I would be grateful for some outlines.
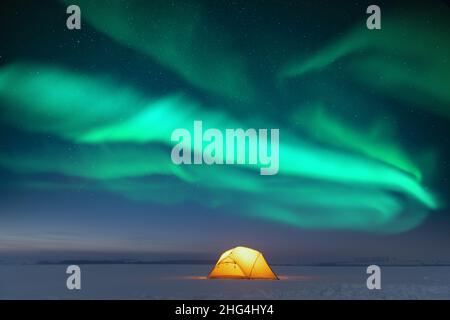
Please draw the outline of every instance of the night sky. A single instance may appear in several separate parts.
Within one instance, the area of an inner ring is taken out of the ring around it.
[[[366,29],[366,8],[373,1],[54,1],[1,1],[0,18],[0,260],[83,258],[199,259],[214,258],[223,251],[239,244],[263,251],[271,261],[280,263],[349,260],[359,257],[388,257],[395,260],[450,261],[449,161],[450,129],[450,6],[443,1],[404,2],[377,2],[382,12],[382,30]],[[258,168],[246,165],[174,165],[171,160],[171,132],[177,128],[192,128],[194,120],[201,120],[208,128],[280,128],[280,167],[278,175],[261,176]],[[81,30],[66,29],[66,6],[77,3],[81,9]]]

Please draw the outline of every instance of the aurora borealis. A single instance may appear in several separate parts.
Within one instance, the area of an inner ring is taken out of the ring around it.
[[[298,2],[251,4],[241,1],[228,3],[201,1],[78,1],[48,1],[48,10],[39,18],[28,19],[20,29],[3,35],[0,63],[0,119],[2,126],[0,161],[2,198],[6,204],[0,212],[9,222],[14,221],[14,213],[36,206],[31,202],[24,206],[27,196],[43,195],[51,202],[58,202],[58,193],[75,194],[98,203],[123,202],[128,211],[114,213],[118,224],[107,228],[110,234],[119,229],[122,221],[133,231],[133,221],[140,227],[162,218],[170,220],[177,232],[188,238],[192,235],[190,229],[183,229],[183,221],[195,218],[198,212],[213,225],[219,216],[247,223],[254,221],[275,230],[289,229],[294,234],[309,232],[326,235],[330,232],[393,236],[420,228],[437,214],[448,216],[449,165],[450,79],[450,9],[443,1],[432,1],[423,5],[392,3],[384,5],[382,31],[368,31],[365,27],[365,4],[349,4],[342,15],[334,2]],[[210,128],[280,128],[280,166],[277,176],[260,176],[257,167],[246,165],[235,166],[173,165],[170,156],[172,130],[191,127],[197,119]],[[4,5],[8,17],[1,23],[16,26],[33,13],[33,6],[12,2]],[[82,12],[82,30],[64,30],[65,5],[78,4]],[[161,228],[152,238],[164,248],[167,241],[174,249],[184,241],[170,239]],[[77,206],[81,229],[85,223],[82,204],[64,198],[58,209]],[[214,231],[197,231],[195,237],[206,240]],[[91,213],[90,219],[105,220],[105,213]],[[11,199],[22,203],[16,211]],[[36,25],[43,27],[36,40]],[[65,230],[59,221],[54,230]]]

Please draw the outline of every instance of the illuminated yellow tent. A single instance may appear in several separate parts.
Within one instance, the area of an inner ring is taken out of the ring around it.
[[[278,278],[269,266],[261,253],[253,249],[239,246],[232,249],[228,250],[222,254],[215,266],[208,276],[209,279],[265,279],[278,280]]]

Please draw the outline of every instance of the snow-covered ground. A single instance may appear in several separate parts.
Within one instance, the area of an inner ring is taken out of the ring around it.
[[[82,275],[82,290],[70,291],[66,289],[66,267],[62,265],[2,265],[0,269],[0,299],[70,299],[74,298],[93,299],[450,299],[450,267],[382,267],[382,290],[368,290],[366,286],[367,275],[364,267],[273,267],[274,271],[281,277],[281,281],[233,280],[205,280],[211,267],[203,265],[81,265]]]

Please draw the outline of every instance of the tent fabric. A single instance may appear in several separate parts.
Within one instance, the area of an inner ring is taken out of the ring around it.
[[[267,279],[278,280],[278,278],[267,263],[263,255],[259,251],[245,247],[237,247],[226,251],[221,255],[215,266],[208,276],[209,279]]]

